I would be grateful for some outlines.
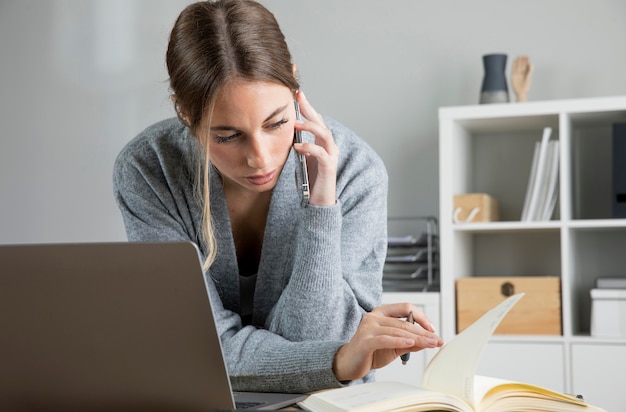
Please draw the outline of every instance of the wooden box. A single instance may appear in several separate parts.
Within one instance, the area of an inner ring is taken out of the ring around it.
[[[453,201],[453,220],[455,223],[499,221],[499,205],[497,200],[487,194],[481,193],[471,193],[469,194],[455,195]]]
[[[456,283],[457,311],[457,334],[463,330],[475,321],[487,311],[501,302],[509,296],[516,293],[525,292],[525,296],[515,305],[503,320],[496,330],[494,334],[562,335],[561,314],[560,277],[550,277],[526,276],[524,277],[475,277],[458,279]]]

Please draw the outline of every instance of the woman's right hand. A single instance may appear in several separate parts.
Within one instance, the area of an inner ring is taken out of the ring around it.
[[[331,131],[327,128],[322,117],[310,104],[302,91],[298,91],[296,97],[305,120],[298,122],[293,126],[299,130],[309,132],[315,135],[315,142],[294,144],[294,149],[300,154],[307,156],[308,170],[311,185],[310,204],[320,206],[333,206],[336,202],[336,186],[339,151]]]
[[[419,308],[407,303],[399,303],[380,306],[364,315],[357,330],[349,342],[342,346],[335,355],[333,370],[338,381],[347,381],[363,378],[370,370],[380,368],[390,363],[402,354],[409,352],[414,352],[427,348],[435,348],[443,345],[442,339],[434,333],[434,328],[426,315]],[[409,313],[413,314],[415,323],[408,322],[404,319]]]

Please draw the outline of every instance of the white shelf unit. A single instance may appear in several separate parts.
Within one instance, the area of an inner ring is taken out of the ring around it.
[[[626,404],[622,372],[626,366],[626,339],[604,340],[591,337],[589,332],[591,301],[589,293],[597,277],[626,277],[626,219],[611,219],[611,167],[612,123],[626,122],[626,96],[614,97],[441,108],[439,112],[440,154],[440,228],[441,330],[444,340],[450,340],[456,334],[456,308],[455,281],[459,278],[475,276],[505,276],[552,275],[561,277],[562,336],[543,336],[497,335],[492,338],[481,359],[479,373],[527,381],[570,393],[582,393],[587,400],[610,410],[618,410]],[[520,222],[535,142],[541,139],[543,127],[553,127],[552,137],[560,140],[559,198],[552,220],[543,222]],[[487,193],[499,201],[500,222],[453,224],[453,195],[466,193]]]

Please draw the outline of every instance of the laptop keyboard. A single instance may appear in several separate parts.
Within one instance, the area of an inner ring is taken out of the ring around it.
[[[235,402],[235,405],[237,409],[247,409],[264,404],[261,402]]]

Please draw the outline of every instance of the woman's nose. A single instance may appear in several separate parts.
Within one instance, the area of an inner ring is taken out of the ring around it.
[[[252,168],[259,169],[263,169],[267,166],[270,154],[269,147],[263,143],[262,139],[258,136],[252,136],[249,140],[246,157],[248,166]]]

